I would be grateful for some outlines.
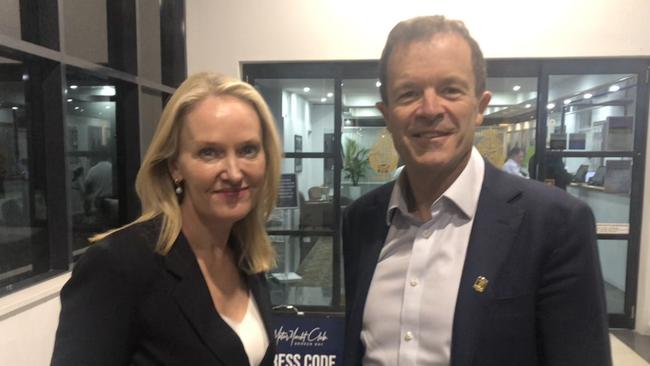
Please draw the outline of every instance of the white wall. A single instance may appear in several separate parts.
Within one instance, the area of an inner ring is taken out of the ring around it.
[[[69,278],[69,274],[65,274],[48,281],[0,298],[0,365],[25,366],[34,366],[49,365],[52,352],[60,307],[60,303],[58,295],[60,289],[64,282]]]
[[[186,2],[188,71],[192,73],[205,70],[221,72],[235,76],[240,76],[240,63],[254,61],[335,60],[378,59],[386,36],[392,26],[400,20],[417,15],[444,14],[451,18],[462,19],[481,45],[486,57],[492,58],[643,56],[650,56],[650,34],[647,23],[650,18],[650,0],[549,0],[545,1],[517,0],[476,1],[470,0],[404,0],[400,1],[364,0],[282,0],[268,1],[246,0],[193,0]],[[650,225],[644,225],[642,232],[637,311],[637,331],[650,335],[650,269],[643,264],[650,263]],[[647,159],[643,216],[650,222],[650,159]]]
[[[545,1],[515,0],[476,1],[472,0],[404,0],[400,1],[364,0],[281,0],[269,1],[247,0],[192,0],[186,2],[188,71],[217,70],[237,77],[240,61],[378,59],[389,29],[398,21],[415,15],[442,14],[463,20],[482,47],[486,57],[546,57],[650,55],[650,33],[646,22],[650,19],[650,2],[646,0],[549,0]]]

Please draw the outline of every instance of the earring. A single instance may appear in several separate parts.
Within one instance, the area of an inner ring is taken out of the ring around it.
[[[180,180],[174,180],[175,192],[177,195],[181,195],[183,192],[183,188],[181,184],[183,182]]]

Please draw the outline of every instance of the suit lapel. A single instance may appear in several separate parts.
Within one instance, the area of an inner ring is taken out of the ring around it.
[[[171,250],[165,258],[167,269],[174,274],[178,282],[172,293],[172,296],[180,308],[182,312],[201,340],[212,352],[218,360],[225,365],[245,365],[249,364],[244,348],[236,333],[224,322],[215,309],[208,289],[195,257],[182,232],[174,244]]]
[[[474,355],[481,330],[481,323],[487,309],[487,305],[493,297],[494,282],[497,278],[501,267],[505,261],[516,235],[523,213],[513,202],[522,192],[513,189],[506,182],[502,182],[501,172],[486,162],[485,167],[485,177],[469,242],[455,310],[452,335],[451,366],[466,366],[471,364],[472,360],[481,355]],[[489,281],[484,292],[479,292],[472,288],[478,276],[484,276]]]
[[[386,186],[386,192],[376,194],[376,198],[373,204],[367,206],[361,214],[361,224],[359,229],[369,228],[367,235],[359,236],[362,241],[361,246],[363,249],[359,259],[359,268],[355,296],[356,301],[352,304],[353,308],[351,314],[356,314],[354,321],[359,323],[359,329],[361,329],[362,316],[369,289],[379,256],[390,227],[386,225],[386,213],[393,184]]]

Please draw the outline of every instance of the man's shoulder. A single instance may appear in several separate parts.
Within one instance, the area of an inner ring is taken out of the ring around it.
[[[485,189],[503,196],[505,200],[512,201],[516,200],[532,208],[553,208],[582,206],[587,205],[583,201],[571,195],[565,191],[557,187],[532,179],[527,179],[507,173],[491,166],[492,169],[486,168],[486,178],[483,184]]]
[[[364,210],[369,208],[373,206],[387,206],[394,186],[396,181],[391,181],[363,195],[354,201],[347,207],[345,211],[349,214],[360,210]]]

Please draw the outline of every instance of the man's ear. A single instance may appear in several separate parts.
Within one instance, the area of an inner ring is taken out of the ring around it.
[[[383,117],[388,130],[392,133],[391,128],[390,120],[388,114],[388,108],[386,104],[381,101],[376,103],[376,107],[381,113]]]
[[[492,96],[491,92],[487,91],[484,91],[480,97],[478,101],[478,111],[477,115],[476,124],[478,126],[482,124],[484,117],[484,113],[486,109],[490,102]]]

